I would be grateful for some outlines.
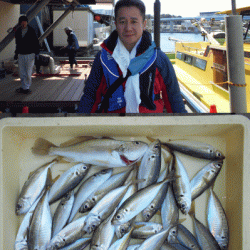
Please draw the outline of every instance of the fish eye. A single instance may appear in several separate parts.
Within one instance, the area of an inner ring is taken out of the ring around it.
[[[137,145],[139,145],[141,143],[138,141],[133,142]]]
[[[86,170],[88,168],[85,166],[83,166],[83,169]]]
[[[94,196],[92,199],[92,201],[94,201],[95,203],[96,200]]]
[[[91,229],[95,229],[96,227],[97,226],[93,224],[91,227]]]
[[[122,217],[119,215],[117,215],[116,218],[119,219]]]
[[[189,246],[192,248],[194,248],[196,246],[192,244],[192,245]]]
[[[120,231],[122,232],[120,233],[124,233],[125,231],[125,229],[123,227]]]
[[[85,209],[88,209],[89,207],[86,203],[84,206]]]
[[[16,208],[19,209],[23,208],[22,207],[22,205],[18,204],[17,204]]]
[[[185,204],[181,204],[181,208],[185,208]]]
[[[100,215],[99,217],[98,215],[98,219],[101,219]]]
[[[155,207],[154,204],[151,204],[150,208],[153,209]]]
[[[149,218],[150,216],[150,214],[148,212],[146,215],[146,218]]]
[[[213,150],[211,149],[210,148],[209,153],[213,153]]]

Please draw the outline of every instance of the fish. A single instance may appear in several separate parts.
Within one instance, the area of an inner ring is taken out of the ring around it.
[[[82,205],[79,210],[82,213],[86,212],[91,210],[100,199],[104,197],[103,196],[113,189],[118,187],[124,184],[124,183],[133,169],[134,168],[129,168],[129,169],[120,173],[113,175],[101,185],[100,185],[98,189],[89,196],[82,204]]]
[[[114,189],[105,195],[89,212],[87,216],[86,221],[84,228],[85,231],[90,234],[92,232],[99,226],[101,222],[107,218],[114,210],[118,205],[126,193],[131,183],[128,184]]]
[[[61,156],[65,158],[71,162],[81,162],[86,164],[90,164],[98,166],[109,167],[123,167],[128,166],[135,162],[139,161],[146,151],[148,147],[147,143],[140,141],[123,141],[112,139],[105,138],[101,139],[97,138],[85,140],[84,136],[82,142],[79,138],[78,143],[71,145],[63,146],[65,145],[57,146],[45,139],[41,138],[37,139],[32,149],[33,154],[40,155],[44,155]]]
[[[170,228],[166,229],[165,229],[154,235],[147,238],[137,249],[140,250],[150,250],[148,249],[160,250],[164,242],[167,238],[169,233]]]
[[[191,207],[191,189],[190,180],[187,172],[183,164],[177,155],[176,153],[174,156],[175,161],[174,166],[175,174],[179,176],[174,182],[173,180],[173,188],[174,194],[177,204],[177,205],[182,213],[186,215],[189,211]]]
[[[161,142],[161,143],[169,148],[174,151],[178,151],[183,153],[194,157],[207,159],[212,160],[221,160],[225,158],[224,154],[220,151],[211,145],[201,142],[197,141],[185,140],[175,140],[177,141]]]
[[[221,249],[225,250],[228,249],[229,239],[229,228],[226,216],[226,214],[222,205],[218,197],[211,187],[210,190],[210,194],[208,202],[208,206],[207,217],[208,227],[211,233],[214,237],[218,243]]]
[[[150,144],[147,150],[144,154],[141,160],[141,163],[139,167],[138,172],[137,179],[143,179],[146,181],[139,183],[138,184],[138,189],[141,189],[152,184],[156,183],[160,173],[161,167],[161,144],[159,140],[158,139],[156,140]]]
[[[171,244],[167,243],[169,242],[164,242],[160,249],[161,250],[177,250],[177,248]]]
[[[66,246],[69,245],[83,237],[86,233],[83,229],[87,215],[86,214],[82,214],[84,215],[76,220],[75,220],[68,224],[58,233],[54,236],[52,238],[50,241],[48,247],[47,245],[47,250],[55,250]]]
[[[201,247],[202,250],[220,250],[220,247],[218,243],[207,227],[200,222],[195,216],[194,207],[194,201],[192,204],[192,208],[190,209],[189,214],[192,219],[194,223],[195,234],[200,247]]]
[[[214,183],[221,170],[223,165],[223,161],[219,160],[220,161],[213,161],[209,163],[204,167],[192,178],[190,182],[191,186],[191,195],[192,201],[198,197]]]
[[[171,228],[170,229],[168,238],[168,242],[173,241],[174,241],[175,243],[178,232],[178,228],[177,227],[179,220],[179,210],[177,205],[176,202],[173,191],[173,186],[170,184],[168,188],[167,193],[163,202],[161,209],[161,214],[163,229]]]
[[[113,225],[111,224],[111,220],[116,210],[114,210],[112,214],[103,221],[96,229],[93,233],[92,240],[91,239],[90,249],[93,250],[108,250],[112,242],[113,238],[115,234],[115,229]]]
[[[149,221],[157,212],[161,207],[164,200],[165,199],[168,188],[168,183],[165,183],[155,197],[151,203],[141,212],[143,221]],[[159,182],[163,181],[166,177],[168,173],[168,168],[166,168],[160,175],[157,181],[158,182]]]
[[[16,205],[15,211],[16,215],[26,214],[36,200],[41,194],[45,187],[47,182],[47,178],[49,173],[48,171],[58,160],[59,159],[55,159],[50,162],[45,164],[38,168],[31,174],[22,187],[22,188],[17,200]]]
[[[46,250],[51,238],[52,230],[52,218],[49,203],[48,194],[49,190],[47,189],[39,201],[33,213],[30,224],[28,236],[28,249],[33,249]]]
[[[196,250],[201,250],[200,246],[195,237],[183,224],[178,224],[178,230],[177,239],[182,246],[184,246],[189,249]]]
[[[124,234],[122,238],[120,238],[114,242],[113,243],[108,250],[126,250],[128,248],[131,238],[132,231],[135,229],[132,227],[131,228],[126,234]]]
[[[154,222],[134,222],[134,226],[133,224],[134,229],[132,232],[131,237],[137,239],[145,239],[155,234],[160,232],[163,228],[162,224]]]
[[[50,204],[51,204],[57,201],[61,198],[67,193],[72,190],[79,184],[89,171],[90,165],[86,165],[82,163],[79,163],[70,168],[61,175],[59,179],[57,179],[50,189],[49,196],[49,200]]]
[[[30,223],[33,213],[39,201],[43,195],[44,191],[41,194],[33,204],[27,213],[25,214],[20,226],[19,227],[18,232],[16,236],[14,249],[17,250],[23,250],[27,249],[28,250],[28,239],[27,239]]]
[[[72,210],[69,218],[68,223],[72,221],[83,203],[89,196],[91,194],[98,189],[98,187],[104,183],[111,175],[113,173],[113,169],[111,168],[107,168],[109,169],[104,169],[92,175],[81,184],[75,195],[75,198]]]
[[[74,201],[74,192],[75,191],[71,190],[62,198],[56,209],[52,219],[52,237],[56,235],[57,233],[61,231],[66,224],[70,216]]]
[[[171,172],[164,181],[154,184],[151,185],[140,190],[139,190],[123,202],[121,206],[119,208],[112,221],[113,224],[116,225],[122,224],[127,222],[136,216],[151,203],[163,185],[167,182],[171,181],[175,179],[174,174]]]
[[[78,240],[77,240],[73,243],[69,245],[62,248],[60,249],[63,250],[82,250],[86,248],[86,247],[90,245],[91,239],[92,238],[82,238]]]

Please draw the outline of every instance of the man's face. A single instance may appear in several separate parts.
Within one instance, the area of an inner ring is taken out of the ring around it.
[[[143,18],[140,11],[137,7],[132,6],[130,7],[123,7],[118,10],[117,16],[115,21],[116,27],[117,32],[120,39],[121,40],[128,51],[131,51],[135,45],[141,37],[144,29],[145,29],[146,25],[146,20],[143,21]]]
[[[22,21],[20,25],[21,25],[22,29],[25,29],[27,26],[27,21]]]

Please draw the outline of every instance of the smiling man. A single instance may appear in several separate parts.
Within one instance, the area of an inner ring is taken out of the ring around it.
[[[83,113],[98,113],[102,112],[109,113],[163,113],[164,105],[167,113],[186,113],[179,87],[173,67],[169,59],[155,44],[152,40],[151,34],[146,31],[145,6],[141,0],[120,0],[116,3],[115,10],[115,20],[116,30],[102,43],[102,49],[95,58],[91,72],[85,86],[83,95],[79,107],[78,112]]]

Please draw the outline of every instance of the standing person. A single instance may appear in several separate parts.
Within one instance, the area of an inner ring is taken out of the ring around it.
[[[28,94],[32,93],[31,92],[30,87],[32,83],[32,78],[31,78],[35,61],[35,56],[39,54],[39,42],[36,34],[34,29],[30,26],[28,24],[28,18],[25,16],[21,16],[19,19],[19,24],[21,26],[17,29],[15,33],[16,47],[14,59],[16,60],[18,59],[19,74],[21,81],[21,87],[16,90],[17,93]]]
[[[145,30],[146,26],[145,14],[146,12],[144,3],[140,0],[119,0],[115,6],[115,20],[116,30],[106,39],[102,45],[102,49],[95,58],[91,72],[84,88],[84,93],[81,99],[78,111],[80,113],[109,112],[122,113],[163,113],[164,105],[168,113],[186,113],[186,112],[176,76],[172,64],[168,58],[155,44],[152,40],[151,34]]]
[[[68,38],[67,40],[68,44],[66,48],[68,51],[69,61],[71,69],[72,69],[74,64],[77,66],[77,62],[75,58],[76,54],[76,52],[79,48],[79,46],[77,38],[75,34],[71,28],[70,27],[66,27],[65,30],[66,35],[67,33]]]

